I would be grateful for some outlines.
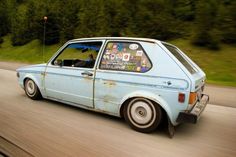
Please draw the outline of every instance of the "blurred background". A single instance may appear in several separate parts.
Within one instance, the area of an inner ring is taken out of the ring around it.
[[[141,37],[152,38],[169,42],[175,45],[181,49],[201,67],[207,74],[208,83],[231,86],[236,86],[236,0],[137,0],[0,0],[0,61],[9,61],[29,63],[39,63],[43,62],[42,51],[44,40],[44,29],[45,31],[45,60],[49,59],[63,43],[70,39],[86,37],[109,36]],[[48,19],[43,19],[45,15]]]

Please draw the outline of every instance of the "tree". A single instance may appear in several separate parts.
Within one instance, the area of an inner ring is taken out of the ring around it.
[[[102,17],[103,12],[103,1],[97,0],[83,0],[78,14],[78,21],[77,26],[75,30],[75,36],[78,37],[90,37],[99,36],[102,32],[103,30],[100,29],[107,29],[102,26],[98,26],[100,25],[104,25],[100,22],[102,19],[100,19],[105,17]],[[99,20],[97,19],[100,18]]]
[[[13,46],[16,46],[23,45],[31,41],[31,34],[29,32],[29,28],[28,23],[29,23],[27,18],[25,10],[21,8],[18,8],[14,17],[13,19],[12,17],[11,23],[12,27],[11,28],[12,36],[11,38]]]
[[[60,31],[60,40],[63,41],[63,42],[68,40],[74,38],[74,33],[78,20],[77,14],[79,10],[80,6],[80,4],[78,1],[70,0],[61,0],[59,3],[59,8],[61,8],[59,13]]]
[[[179,35],[181,31],[180,30],[180,24],[177,19],[176,21],[173,17],[168,11],[165,7],[165,2],[161,0],[141,0],[137,5],[137,9],[133,14],[133,18],[131,21],[131,26],[129,27],[130,31],[137,35],[135,36],[140,36],[159,39],[162,40],[173,38]]]
[[[220,34],[218,29],[217,28],[218,7],[218,5],[217,1],[213,0],[206,1],[202,0],[199,0],[197,4],[196,17],[196,23],[195,34],[193,39],[193,43],[196,45],[201,46],[205,46],[210,48],[211,49],[217,49],[219,48]]]
[[[193,21],[195,18],[196,4],[196,0],[167,0],[167,4],[166,2],[165,5],[168,9],[169,7],[169,12],[171,12],[171,13],[174,17],[183,21]]]
[[[6,0],[2,0],[1,2],[0,0],[0,37],[6,35],[9,31],[9,21],[7,13],[7,7],[6,7],[7,5]]]
[[[223,4],[225,5],[221,5],[220,12],[220,24],[221,22],[220,29],[222,30],[221,35],[222,33],[222,40],[223,42],[231,44],[236,43],[236,11],[235,13],[236,7],[236,1],[227,1]]]

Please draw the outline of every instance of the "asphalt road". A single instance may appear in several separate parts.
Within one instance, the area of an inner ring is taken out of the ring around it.
[[[41,157],[54,156],[71,156],[92,157],[90,156],[103,157],[111,156],[118,157],[124,156],[133,157],[150,157],[154,156],[167,157],[190,157],[207,157],[211,156],[218,157],[236,157],[236,125],[235,121],[236,117],[236,108],[213,105],[208,105],[205,110],[198,124],[197,125],[187,124],[183,124],[177,127],[176,133],[174,139],[169,139],[163,129],[150,134],[145,134],[139,133],[129,128],[125,121],[121,119],[69,106],[59,103],[46,100],[34,101],[26,97],[23,90],[18,85],[16,79],[16,75],[14,71],[4,70],[0,70],[0,151],[7,153],[13,156],[37,156]]]

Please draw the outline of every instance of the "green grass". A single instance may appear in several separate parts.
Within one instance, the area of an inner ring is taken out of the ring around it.
[[[206,72],[207,76],[207,82],[213,84],[228,86],[236,86],[236,45],[234,46],[225,45],[221,45],[221,49],[217,51],[210,50],[206,48],[198,47],[194,46],[187,40],[181,39],[177,39],[179,40],[169,41],[169,42],[175,45],[181,49],[194,61]],[[10,61],[28,63],[43,63],[42,46],[38,40],[34,40],[31,42],[23,46],[19,46],[13,47],[10,41],[10,36],[4,36],[4,43],[0,44],[0,61]],[[45,60],[48,60],[63,44],[57,44],[55,45],[45,47]]]
[[[26,63],[41,63],[50,59],[50,58],[62,45],[63,44],[58,44],[50,46],[45,46],[44,60],[43,57],[43,48],[39,40],[34,40],[27,44],[23,46],[13,46],[11,45],[10,36],[6,36],[2,39],[4,39],[4,41],[1,45],[0,43],[0,61],[10,61]]]

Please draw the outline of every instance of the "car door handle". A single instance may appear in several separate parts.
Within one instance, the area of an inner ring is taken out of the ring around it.
[[[85,71],[87,72],[82,72],[81,75],[86,76],[93,76],[93,74],[89,72]]]

